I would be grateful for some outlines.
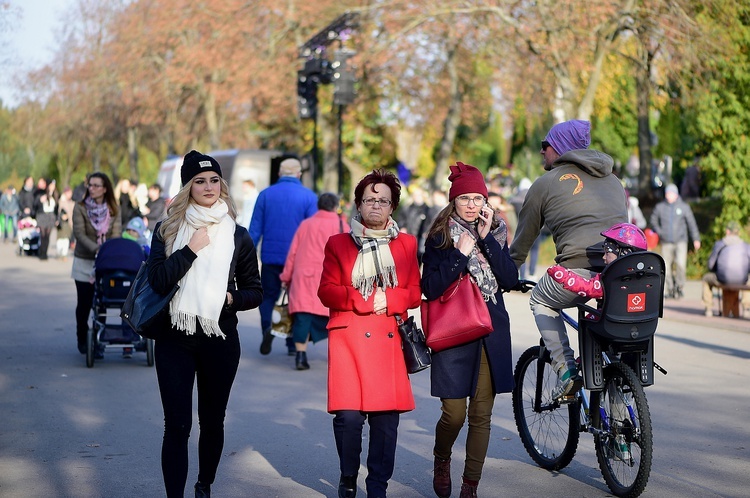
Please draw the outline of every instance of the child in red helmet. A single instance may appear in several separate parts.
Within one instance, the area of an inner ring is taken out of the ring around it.
[[[603,258],[606,264],[610,264],[619,257],[634,252],[647,250],[647,243],[645,234],[636,225],[629,223],[619,223],[600,233],[606,238],[603,244],[604,254]],[[597,299],[602,297],[603,293],[599,273],[590,279],[581,276],[559,265],[548,267],[547,272],[553,280],[563,285],[564,288],[585,297]]]

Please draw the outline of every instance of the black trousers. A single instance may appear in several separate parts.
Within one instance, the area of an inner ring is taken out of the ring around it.
[[[164,413],[164,433],[161,457],[163,477],[168,498],[183,497],[188,473],[188,444],[192,423],[193,383],[197,378],[199,434],[198,448],[199,464],[198,480],[202,483],[211,485],[214,481],[224,444],[224,422],[227,404],[240,359],[240,344],[237,331],[226,331],[226,339],[205,336],[198,325],[198,332],[189,336],[174,330],[168,331],[174,336],[157,340],[155,346],[156,371]]]
[[[75,280],[77,295],[77,303],[75,312],[76,318],[76,331],[78,343],[86,343],[87,333],[89,326],[88,322],[93,304],[95,288],[92,283]]]
[[[399,413],[391,411],[387,412],[363,412],[351,410],[336,411],[333,421],[333,427],[340,463],[341,474],[345,476],[353,476],[358,474],[362,447],[362,433],[365,420],[368,420],[370,428],[367,462],[368,474],[366,478],[367,498],[385,498],[389,479],[391,478],[394,470]]]

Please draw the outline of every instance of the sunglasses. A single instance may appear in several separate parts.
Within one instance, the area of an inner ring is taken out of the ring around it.
[[[546,151],[547,148],[550,147],[550,143],[548,141],[544,140],[542,142],[541,140],[541,145],[542,151]]]

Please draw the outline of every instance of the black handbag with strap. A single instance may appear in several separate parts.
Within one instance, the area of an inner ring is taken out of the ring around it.
[[[402,346],[407,372],[410,374],[416,373],[429,367],[431,363],[431,356],[430,351],[426,344],[425,337],[421,329],[420,330],[417,326],[412,315],[405,322],[400,316],[396,316],[399,333],[402,339]]]
[[[166,294],[160,294],[154,291],[149,284],[148,279],[147,262],[143,262],[139,270],[121,310],[121,318],[137,333],[143,337],[153,339],[158,339],[162,333],[166,325],[162,323],[162,319],[168,314],[168,307],[171,300],[179,288],[177,284]]]

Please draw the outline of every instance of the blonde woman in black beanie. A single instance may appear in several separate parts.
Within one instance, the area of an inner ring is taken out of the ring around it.
[[[493,331],[486,337],[461,345],[432,353],[431,394],[441,399],[442,411],[435,433],[433,488],[438,497],[445,498],[451,495],[452,485],[450,470],[452,448],[468,416],[468,430],[460,498],[472,498],[476,496],[489,443],[492,411],[496,394],[511,392],[514,386],[512,366],[509,317],[503,302],[502,291],[514,287],[518,280],[518,272],[508,252],[506,224],[502,218],[495,219],[493,210],[487,202],[488,192],[482,173],[475,167],[458,162],[451,166],[449,204],[438,215],[428,233],[423,259],[422,290],[428,300],[436,300],[462,275],[467,275],[480,289],[491,318]]]
[[[155,345],[156,368],[165,421],[161,460],[167,498],[183,497],[188,471],[188,443],[192,422],[193,386],[197,377],[199,428],[199,473],[195,487],[195,497],[210,497],[210,486],[214,481],[224,443],[224,419],[231,389],[239,365],[240,345],[237,328],[237,312],[256,308],[263,299],[255,248],[246,229],[235,223],[236,211],[217,160],[192,150],[184,158],[181,174],[183,186],[168,208],[166,219],[155,226],[149,261],[149,283],[157,292],[165,293],[178,284],[179,288],[169,306],[169,320],[162,324],[163,329]]]

